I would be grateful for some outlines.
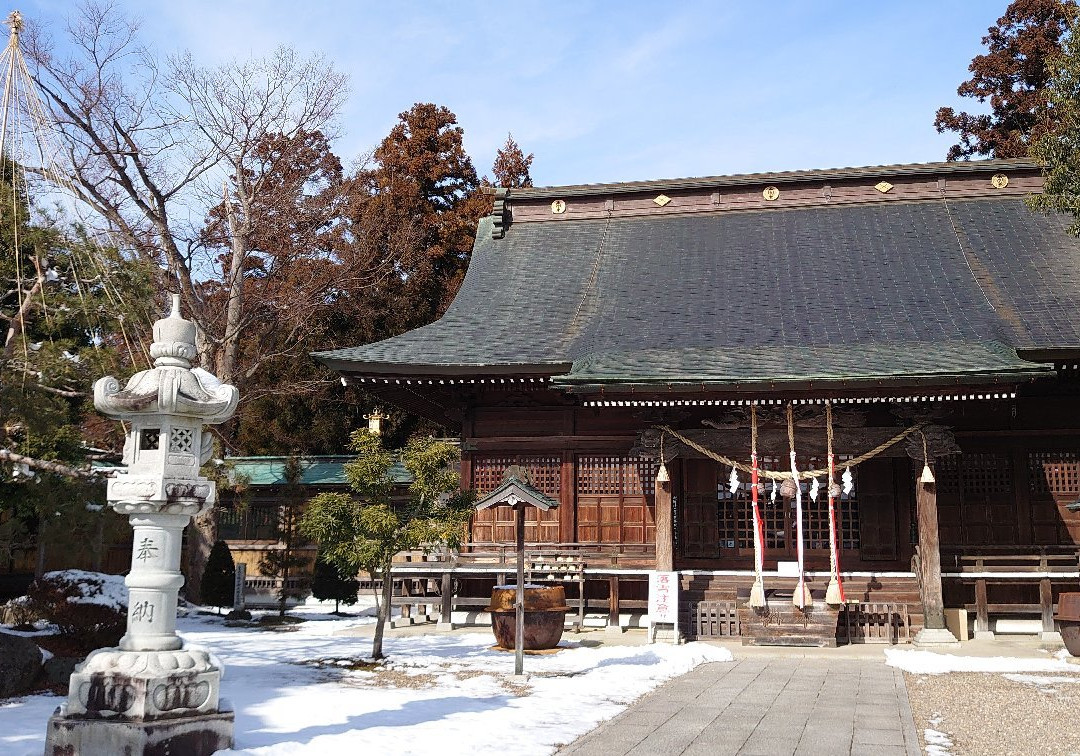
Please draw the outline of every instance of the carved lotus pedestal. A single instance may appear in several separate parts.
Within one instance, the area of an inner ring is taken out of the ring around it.
[[[49,719],[46,753],[50,755],[128,753],[208,754],[232,747],[233,712],[219,700],[221,673],[205,651],[182,649],[167,651],[128,651],[113,648],[95,651],[71,676],[68,702]]]

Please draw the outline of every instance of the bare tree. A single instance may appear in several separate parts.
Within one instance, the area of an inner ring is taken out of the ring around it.
[[[201,66],[188,54],[175,55],[162,63],[138,42],[137,25],[109,4],[88,3],[79,9],[66,28],[72,54],[58,57],[41,35],[28,35],[27,49],[34,80],[42,92],[64,154],[57,173],[37,166],[38,174],[74,193],[90,210],[101,226],[133,254],[158,262],[160,288],[179,292],[199,332],[201,361],[229,383],[242,384],[237,362],[243,336],[246,280],[260,251],[254,241],[260,220],[268,211],[287,215],[289,208],[275,206],[269,176],[274,170],[261,146],[271,139],[284,146],[271,156],[275,160],[293,160],[289,145],[303,145],[305,133],[333,134],[335,120],[347,92],[347,78],[320,55],[303,57],[285,46],[266,56],[212,67]],[[213,234],[205,232],[215,209],[223,210],[225,223]]]

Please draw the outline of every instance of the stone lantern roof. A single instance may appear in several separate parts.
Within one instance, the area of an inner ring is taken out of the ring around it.
[[[96,381],[94,392],[95,407],[105,415],[120,419],[127,419],[137,415],[173,415],[199,419],[208,424],[219,423],[233,416],[238,400],[238,392],[235,387],[223,384],[206,370],[191,368],[191,361],[196,355],[194,324],[180,316],[179,295],[173,295],[172,310],[168,317],[157,321],[153,327],[154,341],[150,349],[155,361],[152,369],[141,371],[132,376],[122,390],[116,378],[109,376]]]

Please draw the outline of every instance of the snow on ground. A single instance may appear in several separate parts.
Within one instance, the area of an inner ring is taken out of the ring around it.
[[[223,695],[236,710],[236,752],[251,754],[350,754],[355,753],[513,755],[548,754],[622,711],[627,705],[665,681],[704,662],[731,660],[728,650],[704,644],[630,646],[593,646],[588,636],[564,636],[564,651],[525,658],[526,681],[513,680],[513,654],[491,650],[491,631],[440,633],[386,637],[385,650],[391,657],[387,670],[372,671],[359,662],[370,653],[371,638],[333,634],[374,620],[371,616],[339,618],[308,605],[290,613],[310,619],[290,631],[224,627],[218,619],[191,614],[179,620],[179,630],[189,645],[210,648],[225,665]],[[47,718],[61,701],[58,696],[38,695],[0,702],[0,752],[8,755],[41,754]]]
[[[949,749],[953,744],[949,736],[945,733],[927,727],[924,731],[924,738],[926,745],[926,753],[930,756],[949,756],[950,752]]]
[[[999,672],[1004,673],[1033,672],[1065,672],[1080,673],[1080,666],[1061,659],[1044,659],[1026,658],[959,656],[919,650],[885,649],[886,664],[914,674],[942,674],[952,672]]]

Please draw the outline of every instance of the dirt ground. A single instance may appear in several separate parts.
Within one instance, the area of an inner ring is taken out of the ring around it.
[[[933,675],[905,673],[914,720],[926,753],[934,756],[947,753],[965,756],[1025,756],[1067,754],[1080,754],[1080,727],[1076,724],[1080,709],[1080,677],[1043,673],[1008,675],[997,673],[956,673]],[[928,745],[926,732],[928,728],[946,734],[952,745],[936,743],[932,733]]]

